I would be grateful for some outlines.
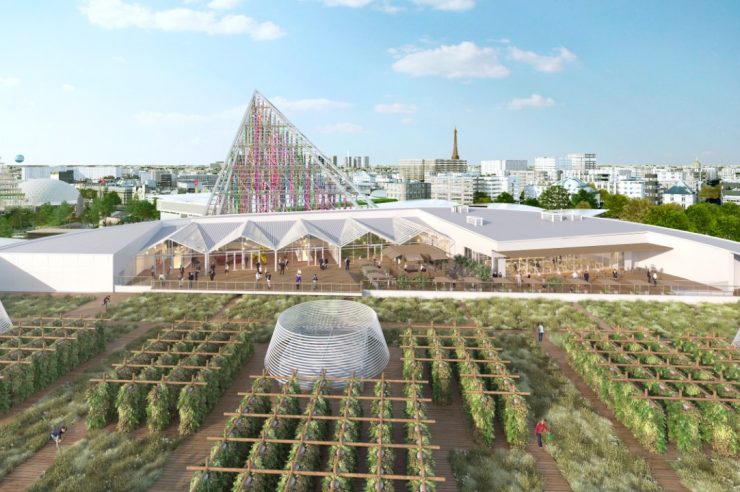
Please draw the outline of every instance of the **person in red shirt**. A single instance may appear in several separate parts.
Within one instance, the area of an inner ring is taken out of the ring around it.
[[[548,427],[546,419],[543,418],[537,423],[534,430],[537,437],[538,446],[543,448],[543,442],[542,438],[543,434],[549,432],[549,427]]]

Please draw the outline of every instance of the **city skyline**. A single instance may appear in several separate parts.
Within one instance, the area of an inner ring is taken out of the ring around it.
[[[49,1],[43,13],[20,4],[0,6],[0,26],[15,49],[6,51],[0,69],[0,154],[9,165],[16,154],[24,154],[28,164],[203,164],[224,159],[254,88],[264,92],[326,155],[370,155],[373,163],[395,163],[404,158],[446,158],[451,152],[453,127],[458,127],[460,157],[474,163],[486,159],[532,159],[539,155],[564,155],[575,152],[597,152],[600,163],[687,164],[695,158],[711,163],[738,163],[740,127],[735,118],[740,108],[734,89],[740,72],[740,36],[735,29],[740,5],[729,1],[716,1],[711,9],[686,1],[672,2],[670,12],[661,4],[570,2],[568,12],[553,2],[534,2],[524,6],[512,1],[450,0],[335,0],[258,2],[233,0],[163,0],[159,1],[97,0]]]

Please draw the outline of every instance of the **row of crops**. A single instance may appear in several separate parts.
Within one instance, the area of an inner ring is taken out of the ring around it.
[[[331,379],[317,378],[310,394],[302,394],[296,375],[286,382],[278,393],[270,393],[274,383],[270,376],[260,376],[256,380],[226,424],[223,435],[212,438],[215,442],[204,466],[188,467],[195,470],[190,486],[191,492],[235,491],[314,491],[318,487],[324,491],[354,491],[356,484],[362,483],[362,491],[393,491],[395,481],[405,479],[410,490],[431,492],[436,489],[431,441],[426,408],[420,384],[403,384],[404,397],[392,396],[392,384],[401,382],[382,379],[374,381],[371,396],[362,396],[362,380],[347,380],[341,395],[330,395]],[[406,452],[407,475],[395,475],[398,453]],[[405,443],[393,443],[393,425],[404,425]],[[404,401],[403,416],[394,416],[393,402]],[[363,416],[362,400],[370,402],[370,416]],[[362,447],[367,450],[363,464],[359,451]],[[336,401],[336,415],[332,416],[332,400]],[[366,431],[361,427],[367,423]]]
[[[465,410],[470,418],[476,432],[484,443],[491,444],[495,438],[494,421],[497,415],[503,426],[507,442],[513,446],[522,447],[526,445],[529,437],[528,424],[529,408],[524,398],[526,394],[518,391],[515,382],[515,376],[508,371],[505,361],[501,359],[489,333],[484,329],[466,330],[464,336],[458,327],[449,330],[429,329],[420,334],[410,327],[402,333],[403,367],[404,377],[420,379],[424,373],[419,362],[428,362],[431,377],[433,401],[444,406],[452,400],[452,379],[456,372]]]
[[[45,387],[104,349],[105,343],[104,328],[98,323],[91,326],[84,320],[57,320],[53,325],[39,322],[32,325],[22,325],[0,335],[0,413],[6,412],[13,406],[23,401],[36,391]]]
[[[679,337],[671,340],[661,339],[650,332],[642,330],[621,330],[608,332],[590,331],[566,334],[564,342],[571,364],[606,404],[613,408],[617,417],[645,447],[655,452],[665,452],[669,443],[674,443],[681,451],[700,451],[704,442],[721,455],[735,455],[740,448],[740,357],[735,349],[724,341],[713,337]]]
[[[87,419],[88,427],[94,429],[103,427],[116,420],[118,429],[124,431],[134,430],[144,424],[152,431],[162,431],[177,419],[179,434],[188,434],[197,430],[220,396],[231,382],[238,369],[252,354],[253,347],[249,328],[223,325],[190,324],[186,323],[163,329],[158,336],[147,341],[141,349],[129,353],[123,363],[115,365],[109,375],[93,380],[94,384],[87,392],[88,415]]]

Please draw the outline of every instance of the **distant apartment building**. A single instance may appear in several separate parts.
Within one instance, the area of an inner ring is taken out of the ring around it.
[[[21,169],[21,180],[24,181],[31,179],[46,179],[50,178],[51,170],[50,166],[23,166]]]
[[[643,177],[645,182],[644,189],[644,198],[648,200],[654,204],[659,204],[661,200],[660,188],[657,175],[656,173],[645,173]]]
[[[463,173],[468,170],[467,161],[459,159],[404,159],[399,161],[399,172],[401,179],[409,180],[424,181],[432,174],[445,173]]]
[[[574,153],[572,154],[568,154],[566,159],[569,161],[570,169],[574,171],[584,171],[595,170],[597,166],[596,155],[595,153]]]
[[[679,181],[667,189],[662,194],[662,200],[664,204],[668,204],[675,203],[681,205],[684,209],[696,203],[696,194],[687,184],[682,181]]]
[[[640,199],[645,198],[646,181],[639,179],[626,179],[617,181],[616,186],[616,193],[626,196],[632,199]]]
[[[480,173],[484,175],[503,175],[508,172],[515,171],[526,171],[528,167],[528,160],[519,160],[501,159],[499,160],[485,160],[480,162]]]
[[[505,192],[510,194],[517,199],[520,192],[519,181],[517,177],[513,176],[485,175],[476,176],[474,193],[482,193],[493,199],[494,199],[502,193]]]
[[[193,182],[198,189],[206,188],[210,189],[210,188],[214,187],[218,177],[218,174],[212,173],[184,173],[178,175],[177,179],[178,183],[181,182]]]
[[[431,175],[428,180],[431,185],[431,199],[446,200],[464,205],[468,205],[473,203],[477,180],[478,176],[465,173],[442,173]]]
[[[405,180],[403,181],[389,182],[384,184],[384,188],[386,192],[386,196],[400,201],[411,200],[431,199],[431,183],[420,181],[409,181]]]

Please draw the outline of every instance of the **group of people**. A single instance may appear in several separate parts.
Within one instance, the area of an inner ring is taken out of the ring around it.
[[[652,283],[653,285],[657,286],[657,277],[658,279],[657,272],[654,270],[647,270],[647,278],[648,284]]]

